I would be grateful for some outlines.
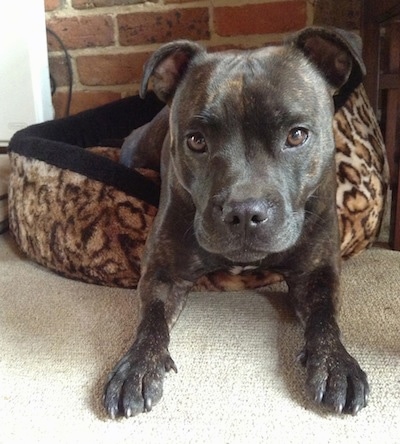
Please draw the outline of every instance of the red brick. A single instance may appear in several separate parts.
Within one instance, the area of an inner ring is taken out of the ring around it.
[[[119,99],[121,98],[121,94],[116,92],[106,91],[77,91],[73,93],[72,97],[70,113],[72,115],[85,110],[94,108]],[[65,113],[68,96],[67,92],[56,92],[53,97],[53,104],[55,111],[55,117],[58,118],[65,117]]]
[[[53,11],[61,7],[62,5],[62,0],[45,0],[45,11]]]
[[[186,9],[178,9],[162,12],[140,12],[132,14],[125,14],[117,16],[121,45],[133,45],[155,43],[162,43],[181,38],[185,38],[195,40],[209,39],[209,16],[207,8],[188,8]]]
[[[224,7],[217,7],[214,11],[214,28],[216,33],[222,36],[281,33],[297,30],[305,26],[307,18],[306,1],[297,0],[288,1],[259,4],[249,4],[244,6]]]
[[[130,54],[100,55],[92,56],[79,56],[76,60],[80,82],[84,85],[96,86],[97,85],[119,85],[140,82],[143,72],[143,66],[149,57],[149,53],[132,53]]]
[[[98,7],[103,7],[120,6],[136,4],[144,3],[147,1],[152,1],[154,2],[158,0],[72,0],[72,7],[76,9],[88,9]]]
[[[102,47],[114,44],[114,35],[113,22],[111,16],[107,15],[96,16],[77,17],[57,18],[50,18],[47,22],[47,27],[57,34],[68,49],[74,49],[101,46]],[[48,47],[50,51],[59,50],[61,49],[59,44],[53,36],[49,34],[48,39]]]

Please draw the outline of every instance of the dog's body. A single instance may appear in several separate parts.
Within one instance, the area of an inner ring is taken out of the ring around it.
[[[314,399],[327,405],[339,412],[343,410],[355,413],[367,404],[368,388],[366,376],[341,343],[339,328],[335,319],[339,290],[339,240],[336,214],[332,95],[354,75],[354,54],[345,34],[308,28],[285,45],[250,51],[208,54],[197,44],[185,41],[171,43],[159,49],[146,66],[142,89],[145,94],[149,77],[154,76],[156,93],[171,106],[145,128],[129,139],[129,147],[123,150],[125,162],[131,166],[147,166],[146,149],[150,142],[150,164],[158,163],[158,151],[155,147],[167,131],[161,155],[162,186],[159,210],[146,246],[138,290],[142,304],[142,317],[133,346],[111,375],[105,391],[105,407],[112,417],[122,414],[128,417],[149,409],[161,398],[164,372],[176,367],[168,352],[169,332],[180,314],[191,286],[200,276],[218,270],[228,270],[247,267],[277,271],[285,277],[295,309],[305,328],[305,345],[302,357],[307,369],[307,387]]]

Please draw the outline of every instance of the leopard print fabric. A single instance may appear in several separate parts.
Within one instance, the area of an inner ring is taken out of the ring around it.
[[[370,246],[375,240],[379,232],[383,216],[389,177],[389,170],[383,138],[373,110],[369,102],[362,83],[352,94],[343,107],[335,114],[334,123],[334,132],[336,148],[337,192],[337,207],[341,240],[341,254],[344,259],[354,256]]]
[[[9,192],[10,212],[10,229],[23,252],[39,263],[67,277],[103,285],[123,287],[135,287],[140,275],[140,260],[151,224],[156,213],[156,208],[103,183],[92,180],[75,172],[60,169],[35,159],[26,158],[11,151],[11,171]],[[372,244],[378,234],[382,218],[388,179],[388,167],[381,133],[363,87],[359,86],[340,110],[335,114],[334,129],[337,151],[337,207],[341,240],[341,255],[346,259],[357,254]],[[248,288],[259,288],[281,280],[281,276],[274,273],[263,273],[253,270],[235,274],[220,272],[201,278],[196,285],[195,290],[240,290]],[[117,162],[119,155],[119,149],[93,148],[96,153]],[[157,174],[148,171],[140,171],[154,180],[158,180]]]
[[[23,252],[41,264],[67,277],[82,280],[87,282],[122,287],[135,287],[140,275],[140,260],[149,229],[156,212],[156,208],[102,183],[68,170],[63,170],[35,159],[29,159],[11,152],[11,171],[9,193],[10,209],[9,213],[10,229]]]

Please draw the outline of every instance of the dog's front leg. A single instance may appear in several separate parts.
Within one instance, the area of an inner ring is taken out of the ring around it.
[[[155,283],[154,279],[150,280],[144,274],[139,285],[138,291],[142,302],[142,319],[137,330],[135,342],[110,375],[105,389],[104,398],[105,407],[109,415],[113,418],[119,415],[129,417],[145,411],[149,411],[161,398],[165,373],[172,369],[178,371],[168,351],[169,339],[169,332],[185,304],[188,292],[192,284],[186,281],[176,282],[168,282],[165,277]]]
[[[340,330],[336,320],[336,309],[339,287],[339,281],[338,272],[334,266],[326,265],[305,276],[298,275],[290,280],[289,285],[291,295],[294,300],[296,312],[305,326],[305,346],[300,358],[307,371],[307,389],[316,403],[322,403],[338,412],[350,412],[355,414],[367,404],[369,389],[366,376],[355,359],[348,353],[340,339]]]

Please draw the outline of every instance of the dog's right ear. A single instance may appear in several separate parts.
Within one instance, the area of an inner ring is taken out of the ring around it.
[[[332,88],[335,92],[348,93],[352,91],[361,83],[366,70],[362,58],[362,43],[360,37],[352,32],[332,27],[311,26],[303,29],[291,36],[287,41],[293,44],[302,51],[307,58],[311,60],[324,76]]]
[[[153,77],[153,83],[154,91],[159,99],[169,104],[171,101],[178,85],[185,74],[191,60],[197,55],[206,52],[204,48],[196,43],[186,40],[179,40],[164,45],[154,52],[145,65],[144,70],[144,74],[140,89],[140,95],[143,99],[146,94],[150,78]]]

